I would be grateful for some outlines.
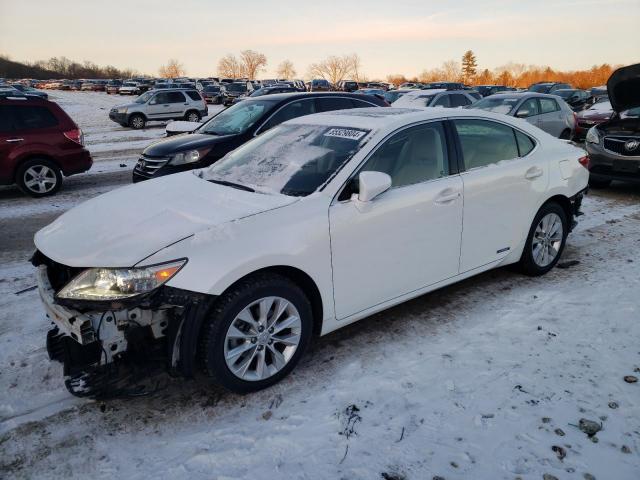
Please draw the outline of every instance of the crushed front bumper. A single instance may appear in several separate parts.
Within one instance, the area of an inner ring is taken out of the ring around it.
[[[54,263],[37,251],[33,261],[37,268],[38,290],[47,316],[53,324],[47,335],[47,350],[51,359],[64,364],[65,384],[71,393],[77,396],[103,398],[123,395],[162,371],[184,376],[193,376],[200,326],[216,297],[167,287],[162,287],[151,294],[125,304],[107,304],[100,302],[82,302],[77,305],[61,305],[50,279]]]

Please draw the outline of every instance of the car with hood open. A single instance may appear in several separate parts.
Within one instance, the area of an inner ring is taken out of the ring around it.
[[[46,339],[50,358],[64,362],[67,386],[74,395],[107,396],[130,390],[157,369],[188,377],[200,372],[225,388],[242,393],[266,388],[285,377],[299,361],[314,335],[323,335],[412,298],[499,266],[515,264],[528,275],[544,275],[559,261],[589,180],[583,150],[549,135],[522,120],[488,112],[457,109],[364,108],[302,116],[270,128],[209,167],[116,189],[67,211],[35,235],[38,290],[52,326]]]
[[[609,120],[598,124],[589,129],[586,135],[586,148],[589,156],[590,184],[594,188],[607,186],[614,180],[627,182],[640,183],[640,64],[634,64],[614,71],[607,82],[607,87],[609,98],[614,114]]]
[[[178,122],[177,126],[167,125],[167,134],[172,136],[154,143],[145,148],[133,171],[133,181],[136,182],[188,170],[209,166],[231,151],[258,135],[287,120],[314,113],[345,109],[380,106],[388,106],[385,101],[375,97],[350,93],[285,93],[253,97],[249,97],[242,101],[219,113],[204,124],[196,122]],[[173,135],[176,131],[193,133],[180,135]]]

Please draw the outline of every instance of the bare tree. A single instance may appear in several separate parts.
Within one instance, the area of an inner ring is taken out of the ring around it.
[[[183,65],[176,59],[170,59],[167,64],[160,67],[159,70],[159,75],[164,78],[175,78],[183,76],[185,72]]]
[[[278,67],[277,72],[278,78],[286,79],[291,80],[296,76],[296,71],[292,62],[288,59],[281,62]]]
[[[311,64],[309,67],[309,76],[317,78],[323,78],[334,84],[349,77],[355,77],[357,71],[360,67],[360,60],[356,53],[351,55],[335,56],[331,56],[318,63]]]
[[[264,54],[251,50],[245,50],[240,53],[240,60],[244,76],[252,80],[255,79],[257,74],[264,69],[267,64],[267,59]]]
[[[228,54],[220,59],[218,63],[217,70],[218,74],[222,77],[230,78],[234,79],[239,78],[243,76],[243,69],[241,64],[236,57],[232,54]]]

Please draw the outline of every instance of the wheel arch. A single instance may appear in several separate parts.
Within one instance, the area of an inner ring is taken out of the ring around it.
[[[573,208],[570,199],[564,195],[560,194],[556,194],[545,201],[540,207],[538,211],[546,205],[550,203],[555,203],[559,204],[562,208],[566,215],[566,219],[570,227],[573,220]]]
[[[12,178],[13,184],[17,183],[18,178],[17,176],[20,169],[22,165],[28,161],[36,159],[44,159],[49,161],[53,163],[58,168],[60,172],[64,175],[63,169],[59,163],[51,156],[45,153],[38,153],[30,152],[16,159],[14,166]]]
[[[305,272],[298,268],[286,265],[273,265],[275,266],[264,267],[246,274],[239,278],[231,284],[223,291],[221,295],[233,288],[239,283],[256,274],[273,273],[287,278],[301,288],[311,303],[313,318],[313,333],[318,336],[322,330],[324,309],[320,291],[315,281]]]

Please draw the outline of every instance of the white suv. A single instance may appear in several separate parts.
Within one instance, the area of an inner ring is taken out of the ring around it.
[[[232,391],[247,392],[264,388],[280,380],[294,368],[314,334],[325,334],[409,299],[502,265],[517,264],[528,275],[541,275],[553,268],[561,255],[589,180],[584,151],[549,135],[521,119],[475,110],[368,108],[309,115],[280,124],[239,147],[207,169],[176,174],[109,192],[68,211],[35,235],[39,290],[49,317],[56,325],[47,338],[50,357],[64,362],[71,392],[77,395],[109,395],[119,369],[156,358],[158,366],[189,377],[199,370]]]
[[[109,111],[109,118],[120,125],[137,129],[143,129],[148,121],[178,120],[182,119],[192,122],[196,122],[209,113],[203,96],[195,89],[162,89],[148,91],[137,98],[131,103],[115,106]]]

